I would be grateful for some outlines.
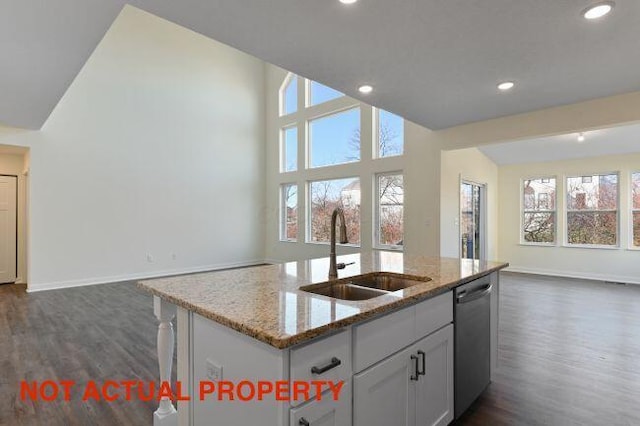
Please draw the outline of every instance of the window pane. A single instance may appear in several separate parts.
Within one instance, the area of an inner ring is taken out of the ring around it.
[[[400,174],[396,175],[383,175],[378,177],[379,205],[378,216],[378,222],[379,226],[378,233],[379,244],[384,245],[403,245],[403,175]]]
[[[360,161],[360,108],[355,108],[311,121],[309,126],[310,162],[310,167],[318,167]]]
[[[297,111],[297,104],[298,100],[297,91],[297,76],[293,76],[286,85],[283,90],[281,94],[281,115],[285,115],[293,113]]]
[[[571,177],[567,178],[567,204],[569,210],[613,210],[617,209],[617,191],[618,177],[616,173],[609,175],[599,175],[575,177]]]
[[[555,210],[556,190],[556,178],[544,178],[542,179],[536,179],[524,180],[523,185],[523,206],[526,211],[534,211],[539,210],[543,211],[550,210]]]
[[[285,172],[296,171],[297,169],[297,146],[298,142],[297,137],[297,127],[291,127],[283,130],[282,135],[282,157],[281,171]]]
[[[633,205],[633,209],[640,209],[640,172],[636,173],[632,173],[632,189]]]
[[[548,213],[524,213],[523,227],[524,241],[528,242],[543,243],[555,243],[555,213]]]
[[[640,247],[640,212],[633,212],[633,245],[636,246]]]
[[[568,236],[568,243],[573,244],[613,245],[617,244],[617,212],[586,212],[569,212],[567,216]]]
[[[378,157],[384,157],[404,154],[403,153],[404,135],[404,121],[402,117],[396,115],[383,110],[379,110],[378,129]]]
[[[281,240],[288,241],[297,241],[297,212],[298,208],[297,191],[297,184],[286,184],[281,186],[281,209],[280,213],[281,217]]]
[[[323,103],[344,96],[344,94],[340,92],[328,87],[314,81],[310,81],[310,88],[309,92],[310,96],[309,105],[315,105]]]
[[[310,240],[316,242],[330,242],[330,232],[331,216],[335,208],[341,207],[344,211],[347,229],[348,241],[352,244],[360,244],[360,182],[358,178],[352,178],[350,179],[345,179],[321,181],[315,181],[310,183],[310,228],[309,232]]]

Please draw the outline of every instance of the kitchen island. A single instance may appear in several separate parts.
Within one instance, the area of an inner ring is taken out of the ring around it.
[[[326,282],[330,263],[327,258],[142,281],[139,287],[154,294],[154,309],[159,320],[158,345],[161,381],[169,377],[173,348],[172,317],[178,315],[178,380],[191,399],[178,402],[178,413],[169,400],[163,400],[154,416],[154,424],[189,425],[247,425],[252,424],[282,426],[317,425],[361,425],[384,424],[385,416],[392,416],[396,425],[447,424],[453,419],[453,288],[487,276],[494,290],[491,294],[491,355],[494,368],[497,343],[498,271],[508,264],[460,259],[413,256],[377,251],[372,253],[340,256],[338,260],[348,266],[340,272],[337,284],[362,276],[385,273],[418,281],[415,285],[365,300],[343,300],[305,291],[300,287]],[[339,398],[316,398],[314,393],[296,400],[276,400],[275,393],[260,400],[219,400],[213,393],[200,402],[201,384],[209,381],[252,382],[327,382],[318,386],[323,395],[330,395],[329,382],[344,381]]]

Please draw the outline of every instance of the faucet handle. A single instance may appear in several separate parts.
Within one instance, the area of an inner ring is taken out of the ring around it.
[[[336,264],[337,269],[345,269],[347,265],[348,266],[355,264],[355,262],[345,263],[341,263],[343,262]]]

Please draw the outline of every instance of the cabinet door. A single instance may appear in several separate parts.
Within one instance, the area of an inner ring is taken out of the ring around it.
[[[416,360],[412,359],[410,355],[415,354],[415,348],[410,347],[373,366],[354,377],[354,415],[353,420],[354,426],[415,426],[415,395],[414,390],[416,381],[410,379],[416,376]]]
[[[330,390],[322,394],[322,400],[318,401],[314,400],[297,408],[290,410],[290,426],[351,426],[351,409],[352,405],[351,390],[348,382],[345,382],[343,386],[337,401],[334,400]]]
[[[424,373],[415,385],[416,397],[416,426],[434,426],[447,425],[453,420],[454,412],[453,373],[453,325],[449,325],[419,341],[414,347],[420,358],[420,372]]]

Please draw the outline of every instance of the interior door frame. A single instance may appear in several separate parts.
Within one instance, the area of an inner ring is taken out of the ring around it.
[[[468,184],[478,186],[481,188],[480,195],[480,228],[479,232],[480,236],[480,255],[479,260],[486,261],[487,259],[488,242],[487,233],[487,196],[488,184],[469,179],[460,174],[459,177],[458,189],[459,193],[458,202],[458,236],[457,240],[458,252],[458,257],[462,259],[461,235],[462,237],[462,194],[461,189],[463,184]]]
[[[19,268],[18,261],[19,263],[19,233],[18,231],[20,226],[18,210],[19,210],[19,179],[18,175],[12,174],[6,174],[0,173],[0,177],[11,177],[15,178],[16,200],[16,207],[15,212],[16,216],[15,237],[15,274],[14,285],[18,278]],[[9,284],[10,282],[0,284]]]

